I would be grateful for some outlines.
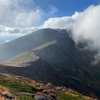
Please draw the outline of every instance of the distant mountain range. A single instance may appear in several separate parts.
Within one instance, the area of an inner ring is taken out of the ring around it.
[[[53,29],[42,29],[12,41],[4,44],[0,46],[0,61],[1,63],[0,68],[0,72],[14,74],[19,75],[41,81],[45,83],[50,82],[54,84],[55,85],[63,85],[67,87],[69,87],[78,91],[86,95],[88,95],[94,97],[99,97],[100,99],[99,93],[100,95],[100,63],[96,64],[98,65],[93,65],[92,62],[94,59],[95,51],[91,51],[83,49],[85,44],[81,44],[75,45],[75,43],[71,37],[67,30]]]

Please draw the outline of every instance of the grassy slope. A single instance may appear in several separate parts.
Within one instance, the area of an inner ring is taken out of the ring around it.
[[[67,94],[63,94],[59,96],[59,100],[87,100],[81,97],[75,96],[74,96]]]
[[[1,84],[4,88],[5,87],[9,89],[9,92],[10,90],[13,95],[17,96],[17,100],[35,100],[29,96],[25,95],[20,95],[20,91],[22,93],[23,92],[30,93],[34,93],[34,87],[28,84],[23,83],[14,81],[15,80],[9,80],[1,78],[0,79],[0,86]]]
[[[50,41],[39,46],[33,49],[33,51],[35,51],[43,49],[49,46],[57,43],[57,41],[53,40],[55,41]]]
[[[25,52],[18,55],[4,62],[29,62],[36,61],[40,58],[34,54],[30,51],[29,52]]]
[[[8,88],[13,91],[18,92],[25,92],[34,93],[34,88],[30,85],[23,83],[17,82],[13,80],[8,80],[0,78],[0,85],[4,86]]]
[[[22,53],[4,62],[7,62],[5,63],[10,62],[29,62],[36,61],[40,58],[39,57],[35,55],[33,51],[35,51],[43,49],[51,45],[56,43],[58,41],[50,41],[48,42],[43,44],[29,51],[25,52]]]
[[[17,97],[17,100],[35,100],[29,95],[25,95],[25,92],[27,94],[28,93],[33,94],[37,91],[36,90],[32,84],[28,83],[27,83],[27,79],[28,81],[30,80],[22,77],[20,77],[13,75],[15,76],[7,76],[6,74],[6,77],[2,77],[1,75],[0,80],[0,85],[4,88],[2,89],[9,90],[9,92]],[[58,99],[61,100],[94,100],[89,98],[89,99],[84,98],[81,96],[78,95],[81,93],[75,92],[77,96],[78,97],[74,96],[73,95],[72,93],[68,94],[64,93],[60,95],[59,95]],[[22,80],[18,81],[20,80],[14,80],[18,78]],[[24,82],[25,80],[26,82],[26,83]],[[31,79],[30,82],[32,81]],[[1,86],[0,89],[1,91]],[[75,90],[70,90],[73,91]]]

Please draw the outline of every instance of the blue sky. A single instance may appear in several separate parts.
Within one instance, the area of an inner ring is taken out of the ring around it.
[[[100,4],[100,0],[35,0],[36,5],[39,5],[43,10],[43,11],[48,13],[50,9],[50,7],[55,7],[58,11],[53,14],[52,14],[48,16],[44,16],[42,20],[38,23],[35,25],[37,26],[42,24],[43,22],[51,17],[58,17],[69,16],[73,15],[76,11],[81,12],[85,10],[85,9],[91,5],[96,5]]]
[[[73,14],[74,14],[75,11],[80,11],[78,12],[82,11],[88,7],[88,6],[93,5],[98,5],[100,2],[100,0],[35,0],[36,4],[37,4],[45,11],[49,10],[49,6],[53,6],[57,8],[58,10],[58,12],[53,16],[60,17],[65,16],[69,16]]]

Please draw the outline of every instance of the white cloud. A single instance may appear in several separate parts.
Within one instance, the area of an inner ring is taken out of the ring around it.
[[[42,11],[35,3],[34,1],[33,3],[33,0],[28,1],[30,0],[0,0],[0,24],[6,26],[13,27],[11,26],[22,27],[30,27],[34,26],[37,22],[39,22],[42,17],[43,12]]]
[[[50,15],[54,14],[59,11],[58,10],[56,7],[52,6],[50,6],[49,9],[50,9],[49,14]]]
[[[0,26],[0,34],[13,33],[20,33],[21,28],[14,28],[2,26]]]
[[[100,37],[100,29],[99,31],[100,27],[100,18],[99,20],[100,16],[100,11],[99,13],[100,9],[100,5],[96,6],[91,6],[84,11],[85,12],[78,13],[78,11],[75,15],[71,16],[75,19],[75,22],[72,27],[74,37],[76,42],[80,41],[80,37],[82,39],[88,40],[92,40],[94,43],[94,45],[98,45],[98,42],[100,42],[98,38],[99,35]]]
[[[0,26],[0,37],[1,35],[12,34],[28,34],[34,31],[38,30],[39,29],[35,27],[27,28],[14,27],[10,27]]]
[[[55,18],[51,18],[44,22],[44,24],[40,27],[45,28],[58,28],[63,29],[70,28],[73,23],[74,23],[74,19],[71,18],[71,17],[65,16],[67,17],[63,17],[59,18],[60,17]]]
[[[33,11],[28,12],[30,13],[26,13],[24,12],[19,14],[15,20],[15,22],[17,26],[30,27],[34,26],[36,23],[40,21],[41,17],[42,14],[40,10],[37,10]]]
[[[56,13],[59,10],[56,7],[52,6],[49,7],[49,11],[46,12],[42,10],[42,8],[38,5],[36,4],[34,0],[0,0],[0,34],[3,33],[1,34],[10,33],[10,34],[15,33],[13,34],[20,33],[18,34],[22,33],[27,34],[32,32],[33,31],[37,30],[38,29],[34,26],[39,24],[37,23],[42,20],[43,22],[43,16],[46,17],[50,16]]]
[[[36,4],[34,0],[0,0],[0,25],[2,25],[8,27],[25,27],[23,28],[28,27],[26,28],[30,27],[34,27],[39,21],[43,20],[43,16],[46,17],[54,15],[57,11],[58,13],[58,9],[57,8],[53,6],[49,6],[49,11],[46,11],[48,12],[42,10],[42,8],[38,5]]]
[[[89,41],[88,48],[91,50],[97,50],[98,52],[98,53],[95,57],[96,61],[99,60],[100,62],[100,38],[99,40],[100,36],[100,5],[96,6],[92,5],[93,6],[88,7],[85,11],[80,13],[75,13],[77,14],[72,17],[75,18],[76,22],[74,23],[72,27],[73,33],[73,39],[74,39],[76,43],[87,41]]]

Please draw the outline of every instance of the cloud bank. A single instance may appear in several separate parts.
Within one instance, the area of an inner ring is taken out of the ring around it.
[[[34,0],[0,0],[0,37],[2,33],[3,34],[18,34],[16,33],[23,34],[21,33],[27,34],[32,32],[36,30],[37,28],[38,27],[34,27],[42,20],[43,20],[43,16],[46,17],[50,16],[56,13],[58,10],[57,8],[53,6],[49,6],[48,9],[49,7],[49,11],[46,12],[44,11],[43,10],[40,6],[36,4]]]
[[[16,27],[30,27],[34,26],[37,22],[39,22],[42,17],[43,11],[42,13],[42,9],[41,9],[37,6],[33,0],[28,1],[30,0],[0,0],[0,25],[11,27],[13,26]]]
[[[40,27],[43,28],[55,28],[53,29],[57,28],[64,29],[69,29],[75,21],[75,20],[70,17],[67,16],[66,18],[66,16],[64,17],[58,18],[60,17],[55,18],[51,18],[44,22],[44,24]]]
[[[79,42],[83,42],[84,43],[85,41],[89,41],[88,42],[87,48],[91,50],[96,50],[98,51],[98,55],[95,56],[96,60],[98,57],[100,61],[100,5],[95,5],[97,6],[92,5],[86,9],[82,12],[74,12],[76,13],[71,16],[67,16],[59,18],[51,18],[46,21],[42,26],[44,28],[58,28],[70,30],[72,31],[72,37],[74,40],[77,45]]]
[[[45,22],[44,23],[41,27],[42,28],[57,28],[71,30],[72,32],[72,36],[73,38],[76,43],[80,42],[84,42],[85,39],[85,41],[88,40],[86,41],[90,40],[91,42],[91,48],[92,46],[96,48],[100,43],[100,38],[99,40],[100,34],[100,5],[95,6],[93,5],[89,7],[82,12],[75,12],[75,14],[71,16],[60,17],[59,19],[59,17],[55,18],[51,18],[49,19]]]
[[[36,27],[27,28],[15,27],[10,27],[0,26],[0,37],[1,35],[10,34],[28,34],[33,32],[39,29]]]

